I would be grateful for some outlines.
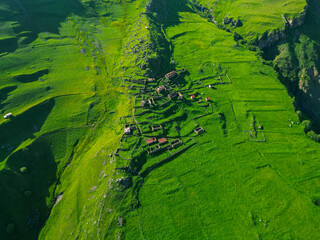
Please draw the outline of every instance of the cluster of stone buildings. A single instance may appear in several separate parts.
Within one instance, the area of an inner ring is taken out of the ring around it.
[[[153,154],[161,152],[167,150],[169,150],[177,148],[182,145],[183,145],[183,142],[179,139],[172,140],[170,143],[167,138],[162,138],[158,139],[155,137],[147,139],[146,138],[146,142],[149,147],[147,151],[148,154]]]
[[[178,100],[182,100],[184,97],[181,92],[189,92],[182,89],[180,91],[180,85],[178,79],[176,82],[175,80],[179,75],[177,71],[171,71],[164,76],[164,78],[158,82],[153,78],[133,80],[130,80],[130,82],[140,84],[145,84],[142,86],[137,86],[133,85],[129,86],[129,89],[136,90],[137,88],[141,90],[146,90],[148,88],[149,90],[145,92],[140,90],[140,93],[137,99],[142,97],[139,107],[134,108],[146,108],[151,110],[144,111],[133,115],[136,122],[139,124],[135,118],[136,117],[153,112],[151,109],[155,107],[162,107],[166,104],[170,104],[170,101],[178,99]],[[163,135],[163,137],[153,137],[145,138],[145,144],[142,148],[146,149],[147,153],[151,155],[158,154],[168,151],[172,154],[170,150],[179,148],[180,146],[184,144],[181,139],[169,139]],[[138,133],[145,137],[144,133],[151,132],[155,132],[163,129],[162,125],[150,125],[150,130],[141,132],[139,132],[140,127],[136,128],[134,124],[125,124],[124,135],[132,135],[135,130],[138,130]],[[204,132],[204,129],[199,126],[194,129],[194,132],[198,135]],[[165,99],[165,98],[169,99],[164,103],[157,105],[158,101]],[[193,94],[192,95],[188,95],[190,98],[196,100],[198,95]],[[208,101],[211,99],[207,96],[204,100]],[[150,96],[147,99],[146,96]],[[145,94],[141,96],[140,94]]]

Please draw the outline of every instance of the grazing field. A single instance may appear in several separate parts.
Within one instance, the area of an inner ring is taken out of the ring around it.
[[[293,108],[292,101],[288,96],[285,89],[277,79],[273,69],[262,65],[253,53],[240,46],[235,47],[232,35],[221,30],[191,12],[179,11],[178,5],[173,3],[168,6],[173,12],[177,10],[180,20],[176,22],[167,20],[171,25],[165,31],[174,48],[172,57],[177,65],[185,68],[190,72],[189,79],[199,79],[211,73],[218,64],[225,69],[232,80],[232,85],[219,85],[214,89],[205,88],[198,91],[212,99],[214,107],[214,114],[203,118],[199,122],[208,133],[197,138],[197,144],[186,153],[150,173],[144,180],[143,186],[139,192],[141,207],[128,215],[125,232],[126,239],[167,239],[243,239],[280,239],[301,238],[308,239],[317,238],[316,233],[319,222],[319,207],[313,202],[317,194],[319,182],[313,170],[319,168],[319,162],[316,157],[319,151],[316,143],[306,137]],[[257,125],[262,126],[266,141],[256,143],[242,133],[245,131],[250,131],[253,117]],[[225,127],[219,118],[219,113],[223,113],[226,120]]]
[[[300,15],[304,11],[307,4],[305,0],[285,1],[287,0],[266,0],[262,1],[250,0],[242,1],[226,0],[228,1],[220,0],[198,0],[200,5],[212,11],[218,23],[222,24],[225,17],[234,20],[240,20],[241,22],[235,29],[231,22],[225,24],[226,28],[230,29],[231,31],[235,31],[249,40],[254,40],[258,35],[258,37],[268,32],[272,32],[273,30],[282,29],[284,26],[284,19],[288,20],[292,20]]]
[[[260,38],[265,32],[283,28],[284,17],[288,20],[299,16],[306,6],[306,1],[232,1],[200,0],[158,1],[136,0],[132,1],[76,0],[61,1],[5,0],[0,3],[0,192],[0,239],[178,239],[318,239],[320,218],[319,201],[319,144],[306,136],[304,127],[295,111],[294,102],[272,67],[263,64],[257,54],[235,39],[234,30],[249,40]],[[233,19],[222,27],[225,16]],[[12,117],[2,118],[12,112]],[[238,19],[242,22],[231,22]]]
[[[116,78],[122,74],[118,60],[121,55],[122,42],[126,35],[126,31],[122,31],[120,24],[125,22],[126,12],[133,12],[136,3],[122,6],[113,2],[103,4],[98,8],[109,17],[101,17],[96,13],[88,18],[81,17],[81,12],[87,17],[89,9],[74,8],[77,1],[57,2],[51,1],[43,2],[43,8],[39,8],[39,2],[32,1],[22,2],[25,12],[16,3],[7,1],[1,5],[7,15],[2,15],[2,19],[9,19],[10,14],[16,15],[17,23],[3,22],[1,39],[11,39],[18,42],[23,41],[22,32],[31,31],[32,43],[6,47],[0,61],[0,83],[1,115],[12,111],[14,118],[9,120],[1,118],[0,123],[1,134],[0,138],[1,184],[1,205],[6,207],[1,210],[0,239],[36,239],[42,226],[44,228],[39,237],[49,239],[56,238],[67,239],[62,235],[68,227],[63,220],[69,213],[64,211],[64,207],[77,214],[68,221],[73,226],[78,226],[77,211],[92,203],[87,201],[94,191],[89,191],[103,179],[112,168],[105,164],[104,158],[113,151],[114,144],[118,142],[121,126],[117,124],[119,116],[129,114],[130,98],[120,94]],[[49,219],[45,227],[44,223],[50,215],[62,225]],[[50,210],[55,205],[57,196],[62,209],[57,206]],[[14,233],[8,232],[8,226],[14,225]],[[14,28],[19,24],[20,33]],[[99,192],[105,192],[103,184]],[[106,174],[100,174],[105,167]],[[103,195],[96,195],[103,200]],[[116,114],[108,114],[115,110]],[[111,17],[106,13],[112,12]],[[98,208],[92,206],[93,211]]]

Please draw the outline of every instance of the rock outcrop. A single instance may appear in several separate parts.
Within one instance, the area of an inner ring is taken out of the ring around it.
[[[299,26],[303,25],[304,21],[305,21],[305,17],[307,13],[308,6],[307,4],[304,11],[300,13],[300,16],[292,19],[286,19],[285,16],[281,16],[284,20],[284,28],[282,29],[277,29],[270,32],[265,32],[257,41],[256,45],[261,49],[272,46],[272,45],[281,40],[282,40],[286,39],[288,35],[288,31],[298,27]]]

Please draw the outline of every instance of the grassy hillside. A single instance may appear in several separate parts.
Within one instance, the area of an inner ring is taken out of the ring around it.
[[[254,55],[243,47],[235,45],[232,35],[220,30],[197,15],[190,8],[167,2],[170,10],[167,21],[171,23],[165,30],[173,46],[173,58],[177,66],[184,67],[190,72],[189,81],[204,78],[214,73],[217,65],[226,70],[233,83],[229,85],[220,85],[214,90],[205,88],[198,91],[210,96],[214,104],[214,113],[198,121],[207,133],[197,139],[197,145],[172,161],[150,172],[143,180],[143,185],[139,192],[140,208],[131,212],[127,215],[125,230],[125,239],[161,239],[297,239],[316,239],[319,219],[319,210],[316,203],[319,182],[314,171],[318,168],[317,153],[318,145],[306,137],[292,106],[292,100],[288,97],[284,88],[278,80],[272,68],[262,65]],[[249,131],[253,124],[262,124],[266,142],[254,142],[245,131]],[[221,113],[226,117],[222,122]],[[176,15],[171,14],[176,11]]]
[[[288,36],[286,40],[276,42],[271,47],[264,49],[264,58],[270,61],[273,61],[274,69],[278,71],[283,82],[287,87],[291,95],[295,96],[295,103],[298,109],[304,114],[300,114],[300,118],[308,123],[310,119],[313,125],[305,129],[314,140],[319,141],[318,135],[313,132],[319,133],[319,73],[320,40],[318,32],[313,29],[317,29],[320,19],[317,13],[320,8],[320,2],[317,0],[309,1],[309,7],[304,24],[299,27],[288,32]]]
[[[91,0],[43,1],[25,0],[5,1],[0,2],[0,116],[10,112],[15,116],[10,119],[0,118],[0,184],[1,202],[0,221],[0,239],[211,239],[317,239],[320,219],[318,167],[319,145],[305,134],[305,124],[301,124],[291,99],[273,67],[262,64],[261,59],[234,38],[233,30],[250,40],[258,38],[266,32],[283,27],[283,14],[287,20],[299,16],[306,5],[305,1],[203,1]],[[232,32],[221,29],[221,24],[225,17],[242,20],[238,27],[232,28],[231,23],[225,24]],[[166,138],[167,142],[157,148],[157,144],[149,146],[146,141],[151,138]],[[164,79],[164,73],[177,70],[179,76],[171,80]],[[166,93],[157,93],[157,87],[166,86]],[[125,135],[123,130],[129,127],[133,134]],[[217,26],[210,19],[216,16]],[[178,94],[170,100],[168,94]],[[306,26],[312,24],[307,16]],[[312,41],[318,42],[315,34]],[[302,31],[311,31],[306,27]]]
[[[199,4],[204,8],[204,12],[208,11],[212,13],[214,19],[220,24],[224,26],[231,31],[235,31],[246,38],[248,40],[252,41],[260,37],[267,32],[272,32],[273,30],[282,29],[285,21],[300,17],[300,13],[304,12],[306,5],[306,1],[304,0],[289,1],[281,0],[266,0],[262,1],[250,0],[243,1],[231,0],[223,1],[225,0],[198,0]],[[237,25],[231,23],[233,22],[224,21],[225,17],[231,20],[241,20]]]
[[[117,75],[116,69],[120,66],[117,60],[121,52],[123,32],[120,24],[112,23],[121,18],[128,9],[126,5],[120,6],[114,3],[95,2],[99,7],[100,13],[95,12],[95,5],[87,6],[88,2],[82,4],[76,1],[59,2],[53,1],[40,3],[33,1],[2,3],[6,10],[7,15],[1,15],[6,19],[15,19],[19,25],[19,30],[12,28],[17,41],[21,41],[20,32],[30,31],[33,38],[31,43],[18,45],[14,49],[5,44],[7,53],[2,55],[0,63],[1,114],[12,112],[15,118],[8,120],[1,118],[1,195],[6,196],[1,199],[2,206],[6,206],[1,212],[1,231],[0,235],[2,239],[36,239],[48,216],[57,196],[64,192],[61,177],[64,170],[72,168],[72,161],[88,151],[87,143],[94,145],[94,138],[98,143],[99,129],[105,128],[110,130],[100,140],[105,148],[112,145],[119,134],[119,126],[113,122],[120,115],[108,113],[117,110],[121,114],[126,114],[127,97],[117,92],[118,84],[113,84]],[[92,158],[85,158],[86,162],[81,164],[81,169],[72,171],[78,177],[84,166],[86,175],[71,183],[77,186],[82,182],[95,185],[101,171],[102,162],[89,163]],[[109,17],[100,17],[100,14],[108,16],[108,10],[114,14]],[[80,202],[70,201],[78,207]],[[14,231],[7,229],[14,224]],[[90,182],[88,176],[94,179],[94,183]],[[64,198],[68,199],[68,193],[64,193]],[[71,191],[70,182],[65,180]],[[87,195],[88,188],[83,186]],[[107,135],[111,141],[105,141]],[[119,34],[119,41],[114,35]],[[90,172],[91,167],[96,173]],[[97,149],[103,147],[98,144]],[[80,7],[75,9],[74,4]],[[117,107],[120,101],[122,106]],[[110,129],[110,124],[115,126]]]

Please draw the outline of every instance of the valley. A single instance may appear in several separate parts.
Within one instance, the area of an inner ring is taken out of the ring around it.
[[[177,0],[125,0],[9,1],[4,0],[0,5],[0,114],[13,113],[9,117],[0,119],[0,239],[257,239],[317,239],[320,220],[319,199],[319,162],[317,78],[319,38],[312,30],[317,22],[318,0],[263,1]]]

